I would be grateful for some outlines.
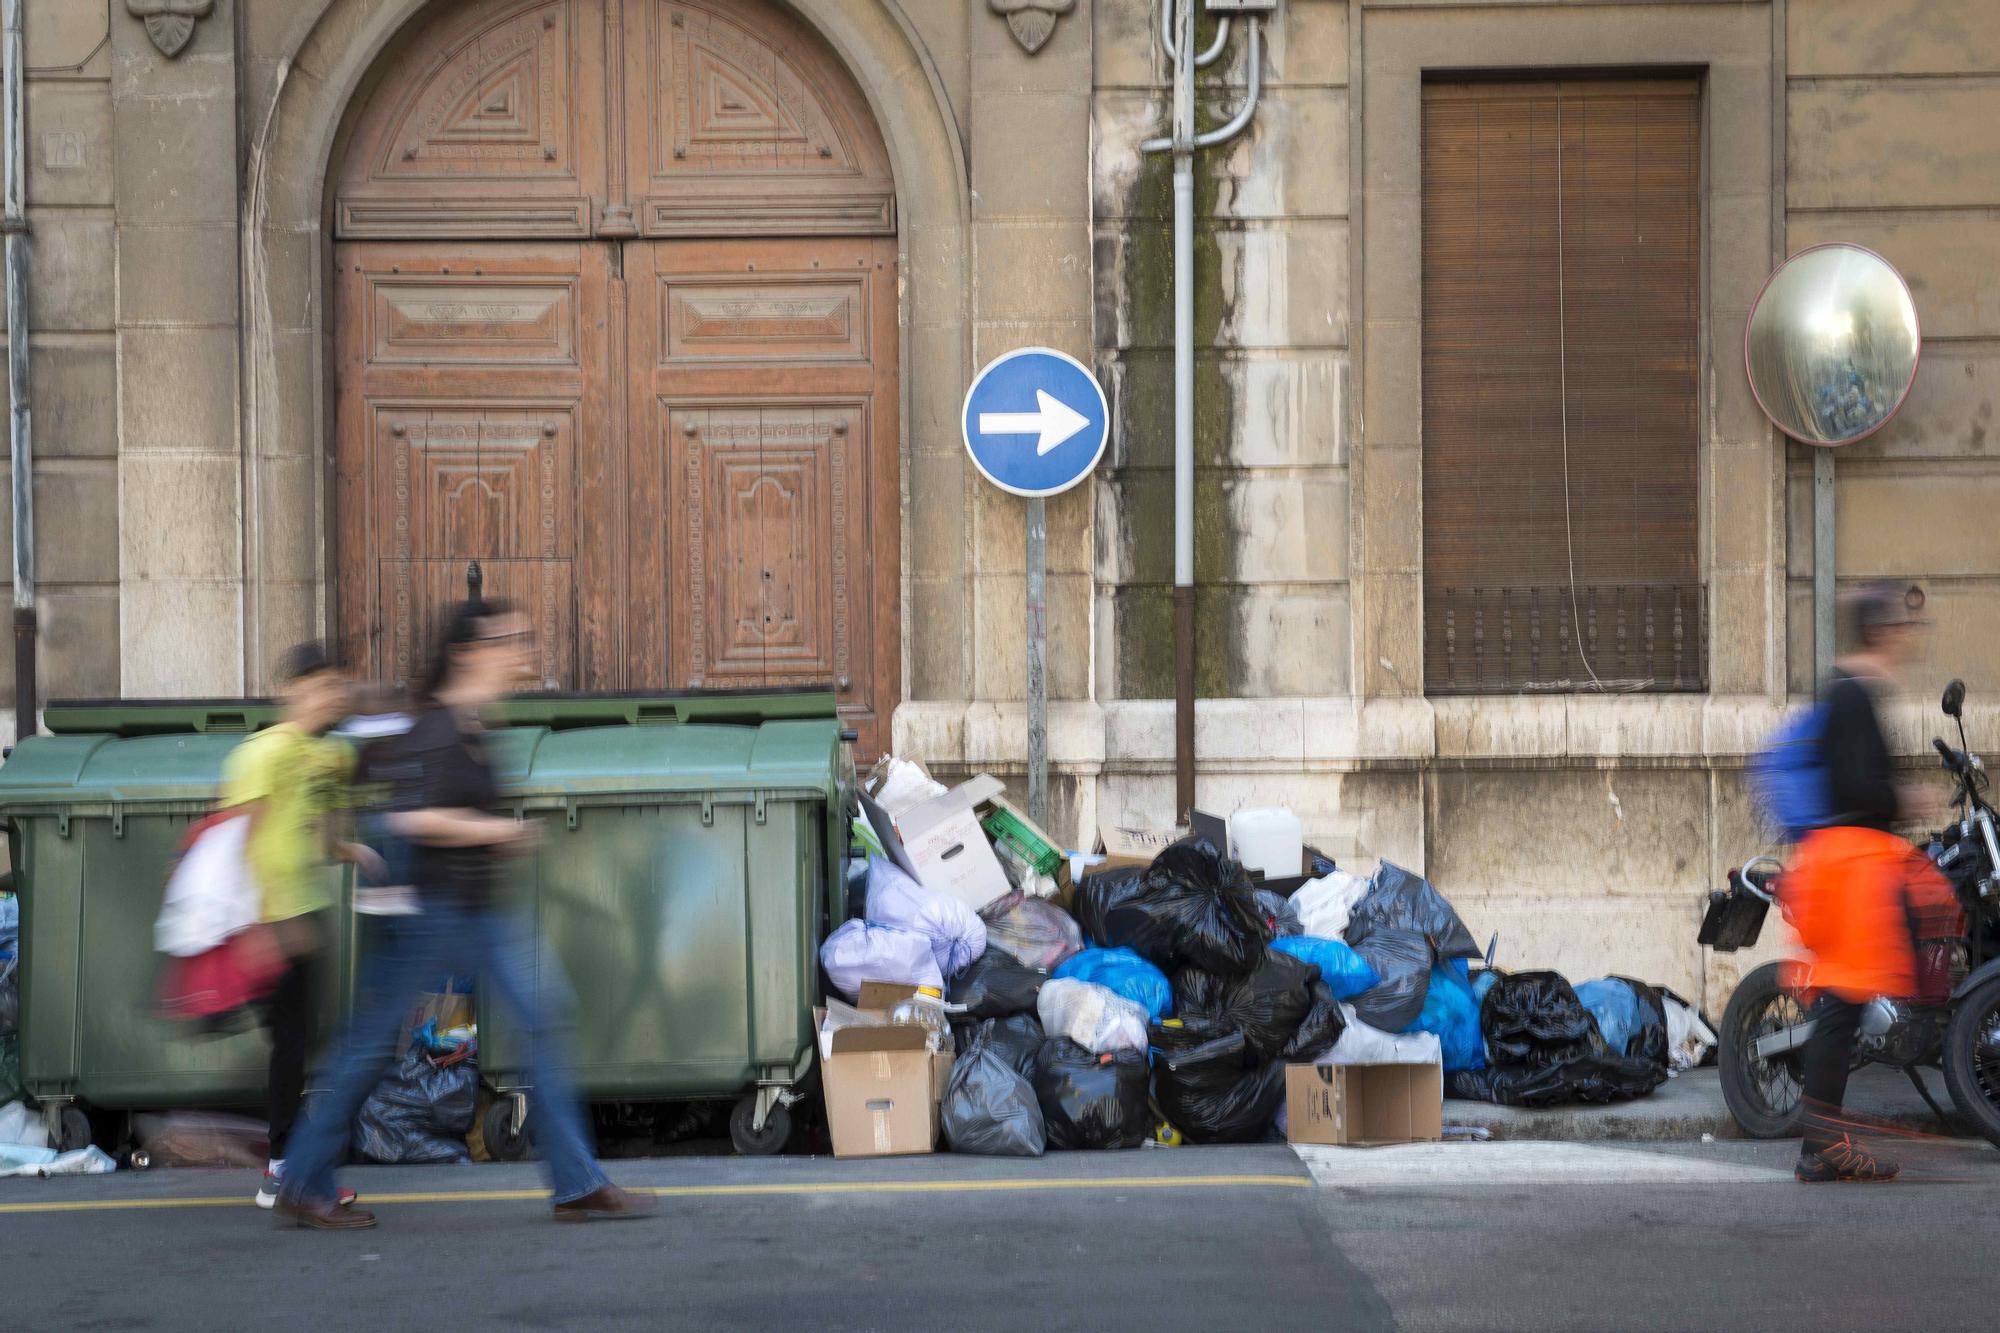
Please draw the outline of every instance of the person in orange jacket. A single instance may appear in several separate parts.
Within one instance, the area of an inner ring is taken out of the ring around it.
[[[1822,694],[1825,719],[1821,756],[1830,783],[1834,821],[1804,838],[1779,885],[1779,902],[1810,958],[1791,967],[1787,983],[1815,993],[1814,1027],[1803,1054],[1804,1130],[1795,1176],[1803,1182],[1886,1181],[1898,1174],[1899,1166],[1858,1146],[1842,1126],[1842,1106],[1862,1008],[1876,996],[1909,997],[1916,991],[1916,932],[1947,933],[1959,907],[1949,885],[1917,850],[1893,830],[1921,813],[1925,799],[1897,780],[1878,708],[1915,649],[1921,593],[1877,584],[1852,595],[1845,606],[1857,649],[1839,661]]]

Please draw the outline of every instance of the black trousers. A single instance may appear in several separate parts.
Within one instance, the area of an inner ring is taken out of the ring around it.
[[[269,1154],[272,1159],[282,1159],[302,1102],[308,1060],[319,1032],[322,955],[315,951],[294,958],[267,1002],[267,1019],[271,1044],[268,1087]]]
[[[1841,1114],[1862,1006],[1830,993],[1823,993],[1812,1009],[1815,1026],[1804,1048],[1802,1078],[1804,1101],[1803,1152],[1815,1152],[1836,1142],[1846,1133]]]

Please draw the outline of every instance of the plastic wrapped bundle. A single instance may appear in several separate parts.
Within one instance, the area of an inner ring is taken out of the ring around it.
[[[1055,979],[1043,984],[1038,999],[1038,1014],[1046,1032],[1052,1037],[1066,1037],[1093,1053],[1126,1050],[1144,1050],[1147,1044],[1145,1010],[1102,986],[1071,979]]]
[[[857,1000],[860,986],[868,980],[942,989],[944,984],[930,940],[924,936],[892,927],[851,919],[829,934],[821,947],[821,963],[833,988],[850,1001]]]
[[[1084,948],[1083,933],[1076,920],[1056,904],[1014,891],[988,905],[979,915],[986,926],[987,948],[1002,950],[1030,968],[1051,971]]]

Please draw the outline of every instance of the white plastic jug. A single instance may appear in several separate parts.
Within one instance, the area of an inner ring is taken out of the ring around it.
[[[1303,842],[1301,821],[1288,808],[1240,809],[1229,818],[1229,831],[1232,856],[1250,870],[1272,878],[1296,877],[1303,872]]]

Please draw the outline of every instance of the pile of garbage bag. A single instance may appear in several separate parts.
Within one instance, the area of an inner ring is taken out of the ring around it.
[[[1554,973],[1471,970],[1482,951],[1449,900],[1422,876],[1388,861],[1364,879],[1313,853],[1309,880],[1263,881],[1200,832],[1167,844],[1145,865],[1127,863],[1061,883],[1060,901],[1038,891],[1047,871],[1008,870],[1015,887],[974,912],[960,897],[920,883],[907,856],[872,855],[857,883],[865,917],[840,925],[821,950],[829,986],[852,1001],[869,980],[941,991],[957,1056],[940,1108],[945,1140],[955,1152],[1033,1156],[1051,1148],[1132,1148],[1145,1142],[1246,1143],[1275,1136],[1289,1064],[1437,1063],[1452,1095],[1529,1106],[1638,1097],[1702,1058],[1715,1038],[1690,1005],[1647,983],[1611,976],[1574,988]],[[892,764],[875,788],[884,804],[936,798],[944,788]],[[895,855],[894,837],[874,839]]]

